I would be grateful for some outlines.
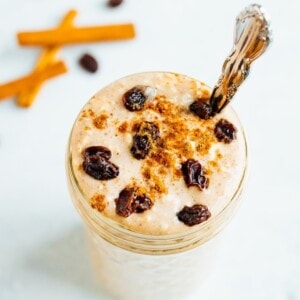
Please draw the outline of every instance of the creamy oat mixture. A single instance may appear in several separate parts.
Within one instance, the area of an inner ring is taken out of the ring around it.
[[[229,106],[221,113],[206,120],[202,119],[190,110],[190,104],[199,99],[205,100],[209,98],[211,91],[205,84],[185,76],[171,73],[158,73],[152,72],[133,75],[116,81],[100,91],[86,104],[76,120],[71,136],[71,163],[78,184],[90,205],[101,214],[136,232],[159,235],[182,232],[198,226],[193,223],[191,227],[178,218],[178,214],[185,206],[192,207],[197,204],[203,206],[209,212],[200,222],[205,222],[208,217],[213,218],[224,209],[238,188],[245,168],[246,158],[245,143],[240,122]],[[86,159],[89,147],[99,146],[107,148],[111,153],[105,153],[101,161],[113,165],[117,171],[110,179],[97,179],[87,172],[88,166]],[[125,207],[116,208],[120,194],[126,188],[142,196],[142,204],[134,211],[121,211]],[[141,110],[130,111],[124,102],[124,94],[137,86],[146,96],[146,100]],[[189,186],[185,178],[184,165],[188,161],[200,163],[202,171],[196,170],[201,184]],[[217,138],[216,124],[220,124],[220,120],[229,122],[235,129],[235,139],[226,142]],[[146,135],[148,142],[147,153],[136,151],[133,147],[135,136]],[[148,132],[146,127],[150,124],[152,132]]]

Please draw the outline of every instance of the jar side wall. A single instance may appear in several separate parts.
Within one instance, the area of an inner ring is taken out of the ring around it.
[[[91,262],[95,275],[101,286],[114,295],[121,299],[127,300],[138,299],[151,300],[154,296],[156,300],[169,298],[174,299],[181,299],[191,291],[195,291],[207,277],[213,268],[216,252],[219,242],[219,238],[210,241],[196,248],[180,253],[165,255],[151,255],[136,253],[120,248],[108,242],[103,239],[93,231],[88,230],[88,239]]]

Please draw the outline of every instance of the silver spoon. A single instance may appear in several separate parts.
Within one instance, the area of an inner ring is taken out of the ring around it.
[[[257,4],[252,4],[244,9],[237,17],[235,31],[234,44],[232,52],[223,64],[222,73],[217,84],[214,88],[209,103],[212,108],[212,113],[213,115],[220,112],[231,100],[235,94],[238,88],[244,81],[248,75],[251,63],[265,52],[272,40],[272,32],[269,20],[263,8]]]

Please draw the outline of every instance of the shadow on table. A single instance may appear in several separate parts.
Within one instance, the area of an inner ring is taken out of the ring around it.
[[[61,236],[56,240],[46,243],[35,250],[27,259],[26,264],[28,264],[31,272],[38,272],[41,276],[45,276],[49,278],[49,280],[57,281],[60,285],[71,285],[73,289],[84,289],[85,294],[90,295],[95,297],[101,295],[101,299],[110,300],[113,299],[103,292],[95,283],[89,260],[85,235],[84,228],[78,227]],[[49,284],[49,288],[51,289],[51,284]]]

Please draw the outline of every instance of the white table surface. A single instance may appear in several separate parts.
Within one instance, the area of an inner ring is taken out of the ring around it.
[[[64,155],[69,132],[76,115],[87,100],[99,89],[114,80],[131,73],[154,70],[167,70],[191,75],[213,85],[218,79],[223,60],[231,50],[234,20],[238,12],[249,3],[245,1],[155,0],[128,0],[117,9],[106,9],[104,0],[53,0],[49,1],[27,0],[0,0],[0,83],[30,72],[40,50],[33,48],[21,48],[16,44],[15,34],[18,30],[46,28],[56,26],[64,13],[71,8],[79,9],[77,24],[84,25],[132,21],[137,26],[137,38],[133,41],[82,45],[64,48],[59,56],[68,63],[69,73],[46,83],[31,109],[19,109],[12,99],[0,103],[0,300],[39,299],[69,299],[78,300],[109,299],[95,290],[89,267],[81,221],[70,200],[67,189],[64,170]],[[247,130],[250,154],[250,176],[243,204],[238,214],[225,233],[225,242],[216,272],[207,281],[199,294],[190,299],[200,299],[291,300],[300,299],[300,147],[299,55],[300,51],[299,0],[267,1],[262,2],[271,16],[274,33],[274,43],[268,52],[252,66],[251,73],[245,84],[240,88],[233,104]],[[100,63],[100,71],[94,75],[84,72],[78,65],[77,60],[83,52],[89,52],[96,56]]]

